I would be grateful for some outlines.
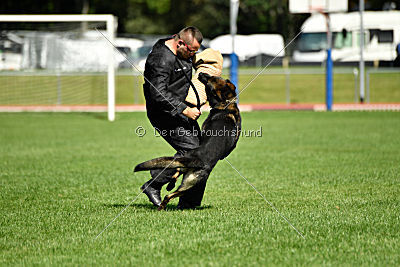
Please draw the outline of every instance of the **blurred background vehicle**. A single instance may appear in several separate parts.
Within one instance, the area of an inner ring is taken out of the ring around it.
[[[364,50],[364,60],[368,63],[372,63],[389,66],[395,60],[396,56],[396,47],[400,40],[400,11],[370,11],[364,13],[364,31],[363,36],[365,45]],[[360,17],[359,12],[353,12],[349,13],[338,13],[330,15],[331,26],[333,34],[333,42],[332,57],[335,62],[340,63],[350,63],[357,64],[360,59],[359,47],[360,39]],[[298,62],[321,62],[325,61],[326,57],[327,42],[325,17],[321,14],[315,13],[304,22],[303,26],[304,30],[299,39],[296,48],[293,53],[293,61]]]
[[[146,59],[152,48],[155,43],[160,39],[167,37],[162,35],[156,36],[149,36],[144,35],[135,37],[139,40],[143,40],[141,46],[134,49],[128,49],[123,47],[119,47],[120,52],[123,53],[126,59],[119,63],[118,68],[126,69],[129,68],[134,68],[132,64],[136,67],[141,71],[144,71],[145,63]],[[209,39],[204,38],[201,46],[199,52],[203,50],[208,47]],[[118,42],[119,37],[116,41]]]
[[[235,52],[239,59],[241,65],[246,66],[260,66],[269,59],[277,56],[276,60],[274,60],[274,65],[279,65],[282,63],[282,59],[285,55],[284,46],[284,40],[282,35],[278,34],[254,34],[250,35],[235,35]],[[230,67],[230,60],[229,56],[232,52],[232,35],[221,35],[210,41],[210,47],[221,52],[224,58],[224,67]]]

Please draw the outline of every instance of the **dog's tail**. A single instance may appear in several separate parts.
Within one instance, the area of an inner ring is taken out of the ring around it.
[[[187,168],[202,168],[203,164],[201,160],[195,158],[181,157],[159,157],[161,158],[156,158],[139,164],[135,167],[134,172],[143,171],[147,170],[162,169],[167,168],[165,169]]]

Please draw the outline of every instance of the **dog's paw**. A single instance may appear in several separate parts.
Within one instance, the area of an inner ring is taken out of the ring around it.
[[[169,190],[170,192],[173,188],[174,189],[176,181],[173,181],[169,182],[169,183],[166,188],[168,192]]]
[[[164,210],[167,204],[167,203],[162,202],[158,208],[157,210],[160,211]]]

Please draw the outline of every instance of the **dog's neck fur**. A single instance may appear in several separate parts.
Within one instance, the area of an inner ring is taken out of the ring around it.
[[[230,117],[236,125],[236,136],[235,140],[237,141],[239,138],[241,127],[241,119],[238,107],[237,106],[237,97],[235,97],[230,100],[226,100],[223,102],[218,103],[217,105],[212,108],[212,110],[216,109],[217,111],[221,112],[225,111],[229,113],[228,117]]]
[[[211,108],[216,109],[222,110],[226,109],[231,110],[229,109],[234,109],[234,105],[236,104],[237,99],[235,96],[235,98],[228,100],[222,101],[224,102],[219,102],[218,104]]]
[[[241,122],[240,113],[239,115],[239,110],[236,103],[237,99],[236,97],[232,99],[224,101],[219,103],[213,107],[212,106],[212,110],[216,110],[213,112],[224,112],[224,111],[230,114],[235,124],[237,124],[237,128]]]

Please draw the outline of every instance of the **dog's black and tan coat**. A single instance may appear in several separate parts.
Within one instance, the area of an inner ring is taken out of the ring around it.
[[[190,151],[181,157],[162,157],[147,161],[137,165],[133,171],[141,171],[166,168],[171,169],[177,169],[177,173],[174,176],[175,180],[182,172],[184,175],[181,184],[176,191],[166,196],[158,209],[163,210],[172,198],[183,196],[187,190],[206,179],[219,160],[226,158],[236,146],[241,130],[241,119],[239,110],[235,100],[236,98],[235,86],[228,80],[202,73],[200,73],[199,79],[205,86],[207,95],[211,108],[210,114],[202,125],[202,133],[200,146],[196,149]]]

